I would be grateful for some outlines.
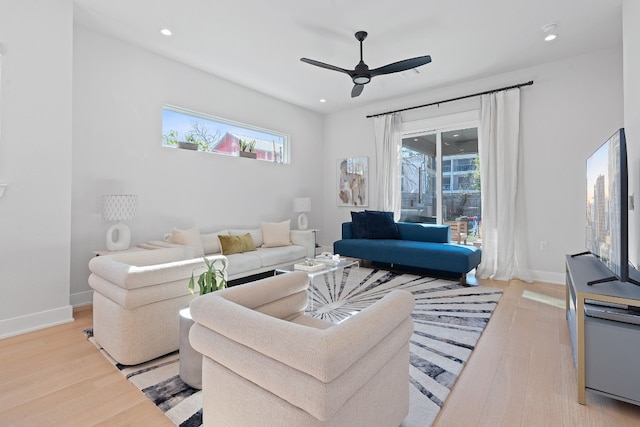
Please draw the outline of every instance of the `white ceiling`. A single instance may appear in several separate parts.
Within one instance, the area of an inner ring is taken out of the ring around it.
[[[511,71],[596,50],[618,46],[622,43],[621,0],[402,0],[396,1],[362,0],[75,0],[75,20],[79,23],[247,87],[323,114],[373,103],[386,99]],[[370,34],[364,44],[364,60],[371,69],[416,56],[431,55],[433,62],[419,68],[419,75],[392,74],[375,77],[358,98],[352,99],[350,94],[353,84],[348,75],[303,63],[298,59],[305,57],[352,70],[359,61],[359,46],[353,33],[364,29]],[[543,42],[542,26],[556,22],[558,38],[552,42]],[[160,34],[161,28],[168,28],[174,33],[169,38]]]

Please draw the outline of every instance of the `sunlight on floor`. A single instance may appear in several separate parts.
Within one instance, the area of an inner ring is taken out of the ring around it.
[[[522,296],[527,299],[542,303],[556,307],[562,309],[566,309],[565,304],[565,298],[558,298],[534,292],[528,290],[524,290]]]

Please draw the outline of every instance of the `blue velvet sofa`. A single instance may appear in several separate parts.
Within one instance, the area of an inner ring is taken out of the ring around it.
[[[444,225],[397,222],[397,233],[391,238],[354,238],[353,222],[344,222],[342,226],[342,239],[333,243],[334,253],[344,256],[357,258],[401,269],[426,270],[435,275],[442,272],[444,276],[457,275],[461,277],[462,284],[466,284],[466,274],[478,266],[481,260],[481,249],[477,247],[449,243],[449,225]]]

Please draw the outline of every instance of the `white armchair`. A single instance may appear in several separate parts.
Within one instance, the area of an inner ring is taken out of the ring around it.
[[[407,291],[394,291],[368,308],[339,324],[333,324],[304,315],[307,299],[308,278],[305,272],[293,272],[233,287],[197,298],[191,302],[191,314],[195,323],[189,332],[192,347],[203,354],[203,419],[205,425],[246,426],[399,426],[409,409],[409,339],[413,331],[413,322],[410,316],[414,306],[413,296]]]
[[[89,264],[90,273],[89,284],[94,289],[93,306],[93,330],[95,339],[114,360],[125,365],[138,364],[177,350],[179,346],[179,311],[187,306],[196,295],[191,294],[188,288],[188,283],[192,273],[198,275],[205,270],[203,258],[193,258],[193,249],[186,247],[136,251],[92,258]],[[213,255],[206,258],[216,261],[217,268],[222,268],[221,260],[227,260],[223,255]]]

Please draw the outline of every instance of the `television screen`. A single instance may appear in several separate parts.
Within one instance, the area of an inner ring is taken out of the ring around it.
[[[588,158],[586,163],[587,179],[586,249],[608,267],[618,280],[627,281],[629,272],[628,259],[627,165],[625,136],[624,129],[620,129],[606,141]]]

